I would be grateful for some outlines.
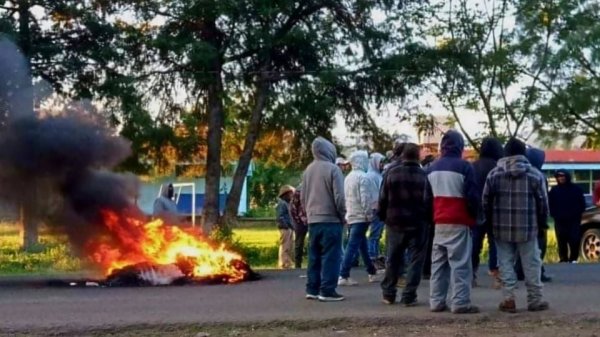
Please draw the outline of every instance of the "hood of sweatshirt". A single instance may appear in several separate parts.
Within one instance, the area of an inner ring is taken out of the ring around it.
[[[504,151],[503,146],[499,140],[495,138],[491,137],[487,137],[483,139],[481,146],[480,158],[488,158],[497,161],[504,156]]]
[[[532,166],[531,165],[525,156],[521,155],[512,156],[503,158],[499,160],[497,165],[502,168],[504,172],[509,173],[513,177],[519,177],[524,175],[531,170]]]
[[[349,160],[353,170],[358,170],[366,173],[368,169],[369,165],[369,161],[368,154],[366,151],[358,150],[360,151],[355,151],[350,155]]]
[[[458,158],[462,157],[462,153],[464,149],[464,139],[462,135],[458,132],[454,130],[449,130],[442,138],[440,146],[441,148],[441,153],[443,157],[458,157]]]
[[[335,147],[331,142],[326,139],[322,137],[317,137],[312,144],[312,153],[315,160],[327,161],[328,162],[335,163],[337,155],[337,151]]]

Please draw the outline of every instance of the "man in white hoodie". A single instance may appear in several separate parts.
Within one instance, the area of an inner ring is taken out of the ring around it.
[[[376,270],[368,254],[368,250],[366,234],[370,224],[373,219],[373,206],[377,201],[377,192],[374,183],[367,177],[368,163],[368,155],[366,151],[354,151],[350,157],[350,162],[352,166],[352,170],[345,180],[344,186],[346,206],[346,220],[350,227],[350,235],[342,263],[338,285],[343,286],[348,286],[355,285],[358,283],[350,278],[350,271],[354,258],[358,252],[362,257],[369,276],[369,282],[376,282]]]

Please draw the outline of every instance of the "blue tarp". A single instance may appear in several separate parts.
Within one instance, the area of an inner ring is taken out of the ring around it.
[[[192,205],[191,201],[192,197],[192,194],[181,194],[178,201],[177,206],[178,211],[182,214],[191,215],[192,211]],[[200,215],[202,211],[204,203],[204,199],[205,195],[203,194],[196,194],[195,205],[196,215]],[[224,211],[226,199],[226,194],[220,194],[219,199],[219,208],[221,213]]]

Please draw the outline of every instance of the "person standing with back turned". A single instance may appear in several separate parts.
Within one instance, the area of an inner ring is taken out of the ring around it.
[[[471,227],[475,225],[480,199],[473,169],[470,163],[462,159],[464,144],[463,136],[455,130],[450,130],[443,137],[441,141],[441,158],[430,165],[428,178],[431,185],[434,198],[434,214],[435,230],[432,257],[432,270],[430,290],[430,307],[432,312],[441,312],[447,310],[446,297],[451,284],[453,288],[451,309],[453,313],[460,314],[479,313],[479,308],[471,304],[472,269],[471,256],[472,248]]]
[[[336,292],[341,263],[342,251],[342,231],[346,212],[344,192],[344,177],[341,170],[335,164],[337,152],[335,147],[331,142],[319,136],[312,143],[313,162],[307,167],[303,175],[302,182],[301,200],[306,212],[309,229],[309,241],[306,298],[312,300],[317,299],[324,302],[341,301],[345,298]]]
[[[548,210],[547,193],[545,189],[545,178],[537,169],[532,166],[526,157],[526,145],[516,138],[511,138],[505,145],[505,157],[499,161],[496,168],[489,173],[484,189],[482,198],[484,211],[487,219],[491,222],[496,243],[504,299],[499,306],[500,311],[516,314],[515,291],[517,283],[517,276],[515,270],[516,257],[520,255],[526,282],[528,307],[528,311],[538,311],[547,310],[549,306],[542,298],[541,268],[542,264],[540,251],[538,245],[538,227],[541,219],[546,218]]]

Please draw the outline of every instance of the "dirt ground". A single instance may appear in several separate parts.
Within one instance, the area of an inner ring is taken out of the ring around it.
[[[98,336],[131,337],[135,336],[196,337],[214,337],[218,336],[229,337],[306,337],[320,336],[329,337],[352,337],[356,336],[391,337],[480,337],[484,336],[491,337],[600,337],[600,321],[597,317],[557,318],[533,319],[515,315],[506,315],[505,319],[492,321],[488,318],[472,320],[421,320],[365,319],[294,322],[277,322],[241,325],[226,324],[218,325],[179,325],[139,326],[86,330],[49,330],[12,333],[8,332],[0,335],[29,337],[34,336],[77,336],[94,337]]]

